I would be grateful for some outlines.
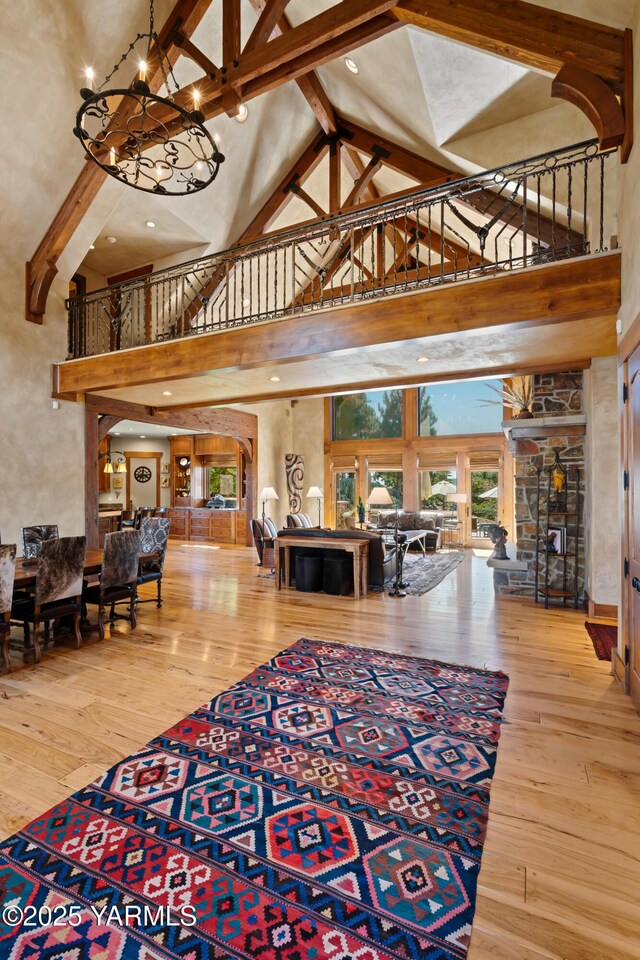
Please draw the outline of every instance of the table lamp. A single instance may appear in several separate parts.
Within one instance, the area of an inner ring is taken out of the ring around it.
[[[323,493],[321,489],[317,486],[311,486],[306,494],[307,498],[312,499],[317,499],[318,503],[318,528],[321,528],[321,503],[323,499]]]
[[[262,502],[262,518],[263,524],[265,519],[265,503],[271,501],[278,501],[279,499],[278,495],[273,487],[264,487],[261,492],[259,498]]]

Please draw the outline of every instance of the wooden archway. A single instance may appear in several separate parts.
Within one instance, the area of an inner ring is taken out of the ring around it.
[[[169,408],[160,409],[94,395],[86,395],[85,402],[85,528],[88,546],[97,547],[99,543],[98,522],[98,448],[101,441],[118,422],[125,419],[145,423],[160,424],[183,429],[217,434],[235,439],[241,447],[246,466],[246,509],[248,517],[254,516],[257,505],[257,419],[255,415],[224,407],[206,410],[200,409],[181,409],[173,411]],[[247,523],[246,545],[251,545],[251,528]]]

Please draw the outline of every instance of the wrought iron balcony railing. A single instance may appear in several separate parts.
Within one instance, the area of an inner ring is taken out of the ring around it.
[[[429,288],[438,285],[605,251],[615,224],[615,153],[599,154],[595,140],[441,185],[406,194],[264,237],[257,241],[69,300],[69,358],[78,358],[233,328],[355,302]]]

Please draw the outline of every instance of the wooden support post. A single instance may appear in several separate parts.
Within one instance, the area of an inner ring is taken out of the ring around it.
[[[87,547],[94,549],[99,547],[98,502],[99,493],[98,485],[99,414],[94,410],[85,408],[85,532],[87,539]]]
[[[332,214],[338,212],[341,208],[341,146],[340,141],[335,138],[330,142],[329,159],[329,209]]]

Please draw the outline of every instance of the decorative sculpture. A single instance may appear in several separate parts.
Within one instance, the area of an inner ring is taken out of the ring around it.
[[[508,559],[506,547],[506,543],[508,536],[508,531],[500,523],[494,523],[487,527],[488,535],[494,545],[493,559]]]
[[[290,454],[285,454],[285,465],[287,486],[287,490],[289,501],[289,513],[300,513],[302,509],[302,493],[304,477],[304,458],[302,455]]]

